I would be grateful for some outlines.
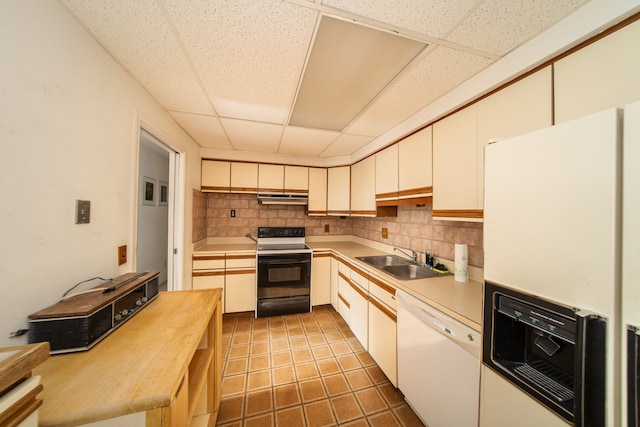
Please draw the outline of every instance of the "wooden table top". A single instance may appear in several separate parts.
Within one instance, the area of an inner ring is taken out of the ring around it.
[[[44,390],[40,396],[44,401],[39,416],[41,426],[70,426],[88,423],[169,405],[200,342],[221,295],[221,288],[190,291],[163,292],[150,304],[90,350],[76,353],[53,355],[44,363],[34,370],[34,374],[40,375]]]

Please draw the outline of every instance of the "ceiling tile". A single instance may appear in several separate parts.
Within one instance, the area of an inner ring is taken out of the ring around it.
[[[347,134],[342,134],[329,146],[325,150],[321,152],[320,157],[329,157],[350,155],[354,152],[365,146],[367,143],[371,142],[373,138],[366,136]]]
[[[348,132],[359,134],[372,134],[379,135],[387,131],[400,122],[406,119],[420,110],[490,64],[492,60],[445,47],[437,47],[418,63],[401,79],[396,82],[368,109],[347,128]]]
[[[443,38],[465,14],[474,7],[478,0],[389,0],[381,2],[366,0],[323,0],[322,4],[360,16],[364,16],[373,20],[430,36]]]
[[[285,128],[280,147],[279,153],[286,154],[316,157],[337,138],[341,133],[333,131],[289,126]]]
[[[141,82],[166,109],[203,114],[214,114],[211,105],[193,73],[171,29],[157,5],[157,1],[149,0],[130,1],[122,0],[61,0],[83,23],[112,55]]]
[[[278,125],[267,123],[254,122],[234,119],[222,118],[220,120],[230,139],[234,148],[238,150],[261,152],[277,152],[283,129],[283,125]]]
[[[224,131],[218,118],[210,116],[190,114],[181,112],[169,111],[172,116],[183,128],[187,133],[203,147],[227,149],[231,149],[232,147]]]
[[[167,9],[202,81],[214,103],[217,112],[221,116],[281,124],[286,121],[295,93],[317,16],[317,12],[278,0],[242,0],[231,2],[224,0],[192,0],[186,8],[184,0],[166,0]]]
[[[541,0],[537,1],[523,0],[506,1],[502,0],[486,0],[455,29],[453,33],[447,37],[448,40],[488,52],[503,55],[559,21],[589,0]]]

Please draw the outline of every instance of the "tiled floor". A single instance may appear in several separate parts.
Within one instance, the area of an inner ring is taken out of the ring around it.
[[[227,427],[273,426],[286,427],[309,426],[419,426],[423,425],[404,400],[402,394],[393,386],[354,336],[340,315],[330,306],[320,306],[309,313],[256,319],[249,313],[224,315],[223,330],[223,369],[222,398],[217,425]]]

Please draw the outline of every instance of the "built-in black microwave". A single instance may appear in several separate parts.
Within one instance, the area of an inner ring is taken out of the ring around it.
[[[483,342],[483,363],[514,385],[571,423],[575,426],[604,426],[606,405],[606,337],[607,321],[603,317],[490,282],[485,282]]]

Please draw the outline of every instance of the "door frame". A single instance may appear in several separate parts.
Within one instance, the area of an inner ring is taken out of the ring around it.
[[[139,181],[140,177],[140,145],[142,130],[153,137],[154,143],[169,153],[169,183],[168,206],[167,253],[167,290],[172,291],[184,289],[182,274],[183,270],[183,261],[180,247],[184,247],[184,205],[184,190],[186,159],[185,153],[169,143],[147,124],[139,120],[136,132],[137,137],[135,147],[136,152],[135,161],[134,204],[134,217],[132,227],[133,237],[132,264],[136,269],[137,263],[138,233],[138,214],[139,198],[141,197]]]

